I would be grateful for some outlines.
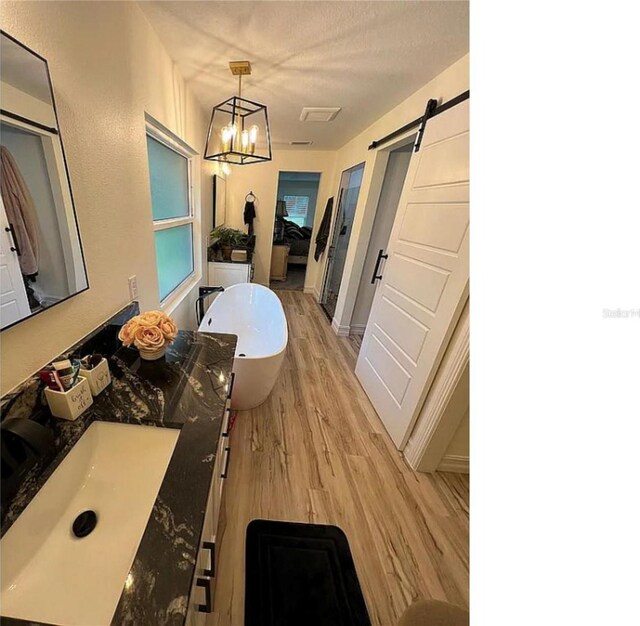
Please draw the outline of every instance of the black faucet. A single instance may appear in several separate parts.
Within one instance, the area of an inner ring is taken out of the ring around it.
[[[224,287],[220,286],[206,286],[204,287],[199,287],[199,296],[196,300],[196,314],[197,324],[199,325],[204,317],[204,300],[210,295],[214,293],[224,292]]]
[[[54,449],[55,440],[52,432],[46,427],[30,419],[24,418],[6,418],[1,422],[0,427],[1,434],[0,441],[1,481],[1,499],[2,507],[4,511],[5,504],[11,500],[20,487],[24,475],[34,466]]]

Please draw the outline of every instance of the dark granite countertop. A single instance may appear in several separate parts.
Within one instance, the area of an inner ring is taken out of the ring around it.
[[[50,417],[45,421],[54,432],[56,443],[55,456],[44,467],[36,466],[27,476],[9,506],[3,511],[2,534],[10,527],[92,422],[96,420],[177,428],[181,431],[132,566],[111,624],[183,625],[185,619],[222,421],[237,338],[233,335],[215,334],[181,331],[162,359],[152,362],[141,361],[136,350],[118,346],[114,341],[119,325],[137,311],[121,316],[118,324],[108,323],[102,327],[103,333],[95,333],[73,351],[91,352],[97,345],[108,359],[113,382],[76,421],[70,422]],[[2,618],[2,624],[26,624],[21,620]],[[12,413],[21,413],[13,407]]]

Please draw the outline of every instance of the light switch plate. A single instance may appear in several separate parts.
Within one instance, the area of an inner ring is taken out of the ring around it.
[[[131,300],[137,300],[138,296],[138,292],[137,275],[132,275],[134,276],[129,277],[128,281],[129,287],[129,291]]]

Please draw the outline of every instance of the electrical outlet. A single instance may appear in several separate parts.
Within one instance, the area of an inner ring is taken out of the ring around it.
[[[138,290],[137,275],[132,275],[134,276],[129,277],[128,281],[129,287],[129,291],[131,300],[137,300],[138,296]]]

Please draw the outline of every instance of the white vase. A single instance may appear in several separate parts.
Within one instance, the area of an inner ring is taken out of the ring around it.
[[[154,350],[149,350],[139,349],[140,356],[142,360],[152,361],[157,360],[163,357],[165,353],[166,348],[163,344],[163,346]]]

